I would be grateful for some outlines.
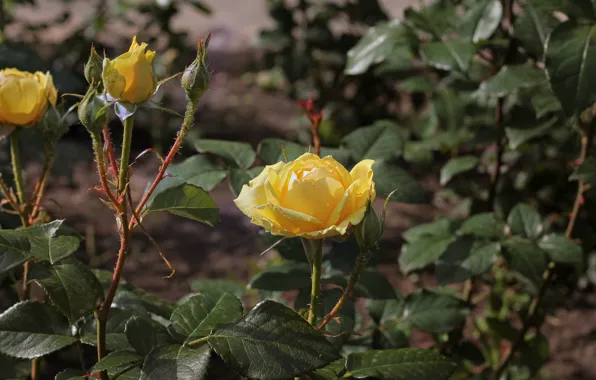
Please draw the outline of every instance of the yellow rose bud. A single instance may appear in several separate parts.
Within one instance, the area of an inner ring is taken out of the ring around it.
[[[43,116],[48,106],[48,103],[55,104],[57,99],[57,91],[53,84],[53,80],[49,72],[45,74],[40,72],[32,73],[22,71],[12,68],[8,68],[0,71],[0,124],[20,126],[31,126],[40,120]]]
[[[145,51],[147,47],[147,43],[138,44],[135,36],[130,47],[129,51],[112,60],[104,58],[102,76],[104,85],[108,93],[112,98],[133,104],[141,103],[149,99],[155,91],[157,84],[157,80],[153,70],[152,63],[155,56],[155,51]]]
[[[266,166],[260,175],[250,181],[248,185],[244,185],[239,196],[235,201],[240,210],[250,218],[252,223],[263,227],[271,233],[288,237],[301,237],[314,239],[345,234],[348,227],[360,223],[366,211],[369,199],[373,201],[376,195],[372,167],[374,160],[364,160],[359,163],[349,172],[339,163],[330,156],[321,159],[316,155],[307,153],[288,163],[281,162],[271,166]]]

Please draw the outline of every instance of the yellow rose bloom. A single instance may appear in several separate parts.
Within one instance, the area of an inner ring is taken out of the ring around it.
[[[364,160],[359,163],[349,172],[338,162],[330,156],[321,159],[316,155],[307,153],[288,163],[280,162],[271,166],[266,166],[260,174],[243,187],[235,203],[242,212],[251,218],[251,222],[264,228],[271,233],[288,237],[300,237],[314,239],[345,234],[349,226],[359,224],[364,216],[369,198],[373,201],[376,195],[372,167],[374,160]]]
[[[57,91],[53,83],[53,79],[49,72],[45,74],[40,72],[30,73],[11,68],[0,70],[0,124],[18,126],[31,126],[40,120],[43,116],[48,106],[48,103],[55,104],[57,99]]]
[[[138,44],[135,36],[132,41],[129,51],[112,60],[105,58],[103,64],[102,78],[105,87],[108,93],[112,98],[134,104],[142,103],[150,98],[155,91],[157,84],[156,77],[153,70],[152,63],[155,56],[155,51],[146,50],[147,43]]]

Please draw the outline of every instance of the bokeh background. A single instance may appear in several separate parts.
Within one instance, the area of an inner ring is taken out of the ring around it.
[[[194,131],[181,155],[195,153],[191,139],[201,137],[246,141],[254,145],[265,137],[281,137],[291,140],[308,141],[308,124],[296,102],[312,93],[318,94],[317,106],[325,110],[326,120],[321,132],[325,145],[336,145],[341,136],[359,126],[370,125],[375,119],[401,119],[416,103],[402,102],[396,89],[386,83],[381,70],[351,79],[343,74],[347,52],[369,27],[381,20],[399,19],[406,7],[423,4],[418,0],[282,1],[278,0],[99,0],[2,0],[0,22],[3,41],[0,47],[0,68],[15,67],[25,70],[50,70],[61,93],[83,93],[87,85],[82,73],[92,43],[111,58],[126,51],[133,34],[159,52],[155,67],[161,78],[181,70],[192,61],[197,40],[211,33],[209,67],[213,74],[211,87],[201,101]],[[259,239],[258,230],[235,208],[229,185],[225,182],[211,193],[221,210],[221,222],[214,228],[164,214],[147,218],[144,224],[177,270],[172,279],[162,279],[169,271],[148,239],[139,231],[135,233],[124,276],[132,284],[173,300],[187,293],[196,279],[217,278],[247,281],[257,269],[277,260],[275,252],[259,255],[267,245]],[[85,258],[96,266],[112,267],[118,246],[112,212],[101,203],[92,188],[97,184],[86,130],[74,120],[70,131],[59,147],[54,176],[48,190],[45,206],[54,217],[66,219],[66,223],[85,237]],[[596,379],[596,342],[596,311],[588,307],[596,301],[588,298],[569,310],[562,308],[548,321],[545,329],[554,355],[546,370],[559,379]],[[392,284],[404,292],[413,290],[413,281],[427,281],[423,278],[403,278],[395,261],[401,245],[400,233],[412,226],[449,213],[458,205],[434,203],[427,205],[391,204],[384,249],[386,256],[379,265]],[[150,148],[163,153],[173,140],[180,120],[156,110],[145,110],[139,115],[132,156]],[[135,162],[132,183],[133,194],[138,197],[157,170],[160,161],[146,154]],[[171,83],[157,100],[161,106],[181,110],[185,106],[182,89]],[[409,173],[431,194],[440,189],[437,168],[426,171]],[[40,171],[40,154],[33,142],[28,148],[28,171],[33,176]],[[114,121],[111,127],[116,143],[120,134],[119,122]],[[389,65],[409,65],[397,56]],[[420,344],[424,345],[425,336],[419,336]]]

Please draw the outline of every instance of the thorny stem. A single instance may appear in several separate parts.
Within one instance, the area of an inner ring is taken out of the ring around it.
[[[33,204],[33,208],[29,217],[30,224],[31,222],[32,224],[40,210],[41,205],[41,201],[44,195],[48,180],[54,160],[55,144],[50,143],[46,143],[45,150],[45,160],[43,169],[42,174],[39,180],[33,195],[32,200]]]
[[[97,347],[98,361],[105,356],[106,348],[106,324],[110,309],[120,281],[123,270],[128,248],[130,234],[128,227],[127,208],[125,202],[121,202],[118,216],[120,231],[120,248],[117,257],[117,262],[113,274],[109,289],[104,299],[100,308],[96,314],[97,324]],[[130,117],[124,121],[123,143],[120,163],[118,189],[118,197],[124,197],[128,184],[129,162],[134,118]],[[101,374],[102,380],[108,380],[108,376],[106,372],[102,370]],[[98,158],[98,165],[103,165],[103,155],[101,162]],[[105,168],[99,170],[105,173]],[[96,150],[101,152],[101,148]],[[94,140],[99,140],[95,137]]]
[[[14,196],[0,174],[0,191],[4,197],[19,216],[22,224],[24,227],[27,223],[27,219],[26,217]]]
[[[159,183],[165,177],[165,173],[167,169],[172,162],[178,151],[179,150],[184,139],[188,133],[194,122],[194,114],[196,107],[196,102],[188,101],[185,113],[183,124],[173,145],[163,162],[155,179],[137,206],[135,212],[137,215],[141,215],[143,208]],[[130,222],[129,226],[129,230],[132,230],[135,226],[137,219],[133,218]]]
[[[114,152],[113,146],[111,141],[110,132],[107,124],[105,124],[103,130],[103,134],[105,145],[105,149],[108,155],[109,160],[110,164],[110,169],[115,178],[117,175],[118,169],[117,167],[117,163]]]
[[[339,312],[343,307],[345,303],[350,296],[360,277],[361,272],[365,267],[368,261],[369,257],[369,252],[365,251],[361,251],[357,258],[356,265],[350,277],[347,285],[344,290],[342,295],[333,308],[324,318],[317,328],[317,330],[322,330]]]
[[[108,182],[105,164],[105,160],[104,156],[101,142],[101,138],[99,134],[91,134],[92,140],[93,149],[95,153],[96,162],[98,169],[98,175],[104,192],[117,210],[121,210],[120,202],[116,198],[112,192]]]
[[[313,138],[313,142],[316,156],[320,156],[321,146],[320,138],[318,133],[318,129],[320,125],[322,119],[320,116],[316,116],[311,118],[311,122]]]
[[[532,299],[526,316],[523,320],[521,329],[505,358],[495,372],[495,378],[498,379],[508,366],[517,350],[522,346],[526,334],[532,326],[535,317],[548,285],[553,277],[556,266],[554,262],[550,262],[543,274],[543,280],[536,296]],[[594,131],[596,127],[596,104],[593,108],[593,120],[587,127],[587,132],[580,128],[581,138],[581,150],[579,158],[576,162],[580,164],[584,162],[588,156],[591,148]],[[570,214],[565,236],[569,239],[572,237],[573,229],[583,202],[583,194],[588,188],[584,181],[579,180],[576,196],[572,210]]]

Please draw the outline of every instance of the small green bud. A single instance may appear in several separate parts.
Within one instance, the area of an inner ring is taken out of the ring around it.
[[[88,60],[84,67],[84,75],[86,79],[89,84],[101,84],[102,82],[103,60],[98,54],[94,47],[92,46],[90,55]]]
[[[363,219],[360,224],[354,226],[354,234],[359,245],[362,250],[368,250],[374,247],[381,237],[383,230],[383,222],[373,207],[371,202],[369,202]]]
[[[188,100],[192,102],[196,103],[210,86],[210,74],[205,62],[210,35],[205,41],[199,40],[196,59],[185,69],[181,79],[181,84],[185,91]]]
[[[78,106],[78,116],[80,121],[88,130],[92,134],[96,134],[100,132],[108,121],[109,109],[107,105],[99,98],[96,86],[90,86],[86,94]]]

